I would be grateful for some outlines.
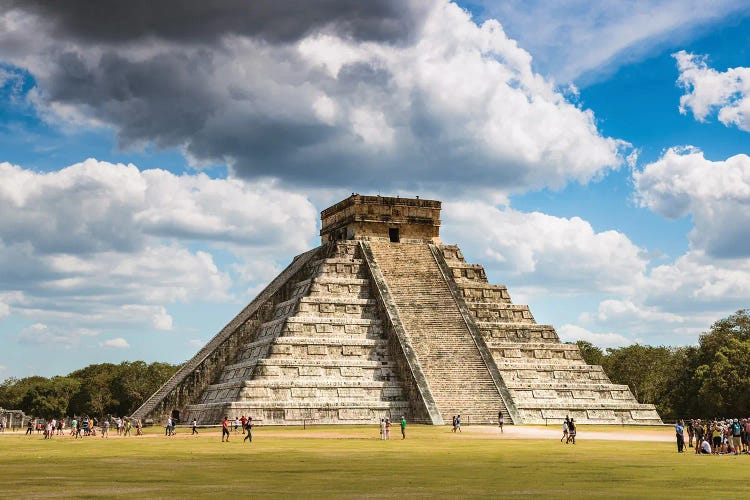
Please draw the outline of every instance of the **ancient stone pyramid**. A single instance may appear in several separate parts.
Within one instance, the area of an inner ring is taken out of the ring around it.
[[[322,212],[321,246],[300,255],[224,328],[134,413],[133,417],[163,419],[169,414],[183,421],[218,422],[225,416],[245,415],[267,424],[334,423],[373,423],[384,417],[395,419],[404,414],[411,422],[442,424],[458,413],[469,423],[495,423],[500,410],[509,423],[533,423],[558,422],[568,414],[580,423],[662,423],[653,405],[639,404],[625,385],[612,384],[600,366],[586,365],[576,345],[562,344],[552,326],[537,324],[527,305],[514,305],[505,286],[488,283],[482,265],[466,263],[458,247],[439,243],[440,201],[353,195]]]

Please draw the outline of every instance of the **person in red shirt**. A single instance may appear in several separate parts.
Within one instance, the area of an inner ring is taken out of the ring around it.
[[[225,442],[225,436],[226,438],[226,442],[228,442],[230,437],[229,426],[228,418],[229,417],[225,416],[222,422],[222,442]]]
[[[240,420],[242,427],[243,431],[245,429],[247,421],[247,419],[243,414]]]

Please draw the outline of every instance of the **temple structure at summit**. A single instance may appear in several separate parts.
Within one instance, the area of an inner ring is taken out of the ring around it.
[[[653,405],[638,403],[627,386],[612,384],[600,366],[586,365],[576,344],[562,344],[552,326],[537,323],[528,306],[513,303],[506,286],[489,283],[482,265],[467,263],[457,245],[442,244],[439,237],[441,205],[440,201],[354,194],[322,212],[321,246],[295,257],[286,269],[133,414],[136,418],[163,419],[170,415],[183,421],[218,422],[225,416],[247,415],[264,424],[336,423],[375,423],[384,417],[440,425],[460,413],[465,423],[495,423],[500,411],[508,423],[542,423],[573,417],[580,423],[662,423]]]

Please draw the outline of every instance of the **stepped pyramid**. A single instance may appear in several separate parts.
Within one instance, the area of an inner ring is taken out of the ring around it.
[[[489,284],[482,265],[467,263],[457,245],[444,245],[439,241],[440,201],[354,195],[322,211],[322,245],[296,257],[289,266],[134,413],[133,417],[161,420],[170,415],[183,421],[218,422],[224,417],[245,415],[266,424],[335,423],[374,423],[385,417],[439,425],[450,421],[452,415],[461,414],[466,423],[492,423],[501,411],[509,424],[559,422],[568,414],[580,423],[662,423],[653,405],[638,404],[627,386],[612,384],[600,366],[586,365],[576,344],[562,344],[552,326],[537,324],[527,305],[514,305],[505,286]]]

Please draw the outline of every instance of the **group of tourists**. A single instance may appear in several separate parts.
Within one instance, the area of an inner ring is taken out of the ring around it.
[[[461,429],[461,415],[459,414],[452,417],[452,432],[462,432]]]
[[[234,429],[236,434],[239,427],[241,426],[245,435],[242,442],[248,441],[247,442],[252,443],[252,435],[253,421],[252,417],[245,417],[243,414],[240,419],[235,417]],[[222,442],[229,442],[231,424],[228,417],[226,415],[222,421]],[[193,434],[197,434],[197,421],[194,419],[192,423]]]
[[[381,418],[380,425],[380,434],[381,440],[390,440],[392,423],[389,418]],[[402,439],[406,439],[406,421],[405,416],[401,416],[400,424]]]
[[[562,437],[560,441],[566,444],[571,443],[575,445],[576,443],[576,436],[577,432],[576,425],[574,418],[569,418],[566,414],[563,424],[563,433]]]
[[[735,419],[718,419],[704,422],[699,419],[692,419],[686,424],[682,419],[675,424],[676,438],[678,453],[683,453],[685,449],[685,434],[688,438],[688,447],[695,448],[695,454],[731,455],[750,454],[750,418]]]
[[[103,438],[108,438],[110,427],[114,426],[117,435],[126,437],[132,435],[132,428],[136,428],[136,435],[142,435],[142,424],[140,420],[133,421],[128,418],[115,417],[111,419],[107,418],[100,420],[83,415],[80,420],[76,417],[61,419],[38,420],[28,419],[25,435],[33,435],[35,430],[37,434],[43,434],[45,439],[51,439],[55,436],[64,436],[67,429],[69,437],[80,438],[99,435]]]

